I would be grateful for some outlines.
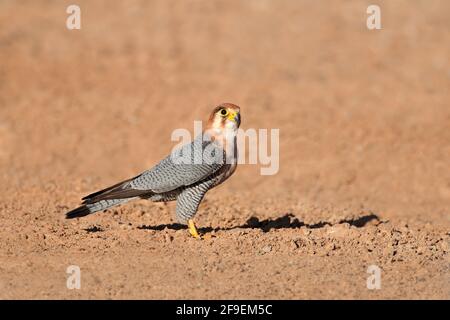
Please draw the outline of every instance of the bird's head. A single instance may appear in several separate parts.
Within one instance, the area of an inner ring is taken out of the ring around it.
[[[240,125],[241,120],[240,115],[240,107],[236,105],[229,103],[223,103],[216,107],[211,114],[209,119],[207,128],[215,131],[219,130],[220,131],[226,130],[237,131]]]

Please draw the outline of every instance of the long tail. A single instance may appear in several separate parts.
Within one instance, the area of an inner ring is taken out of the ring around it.
[[[83,205],[73,210],[66,213],[66,218],[69,219],[85,216],[127,202],[133,199],[142,197],[146,198],[154,194],[149,190],[140,190],[132,189],[130,185],[131,178],[112,186],[89,195],[83,198]]]
[[[79,207],[66,213],[66,219],[71,219],[85,216],[96,212],[105,210],[109,208],[129,201],[133,199],[134,198],[129,198],[125,199],[119,199],[103,200],[90,204],[86,204]]]

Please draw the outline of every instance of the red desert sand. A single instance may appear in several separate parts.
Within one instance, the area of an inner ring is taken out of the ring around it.
[[[1,1],[0,11],[0,299],[36,298],[253,299],[342,299],[449,298],[450,162],[449,49],[450,1],[377,1],[382,10],[382,30],[366,29],[366,1],[163,1],[76,1],[81,9],[81,30],[67,30],[65,3],[44,1]],[[81,197],[148,169],[169,153],[176,143],[170,140],[172,130],[179,128],[193,129],[193,120],[204,120],[213,106],[228,101],[241,105],[242,129],[280,128],[280,169],[276,175],[260,176],[260,165],[241,165],[228,181],[208,193],[195,219],[200,231],[212,237],[201,241],[191,238],[186,228],[175,224],[174,206],[140,201],[79,219],[65,220],[64,213],[78,205]],[[68,266],[80,266],[82,288],[70,290],[66,287]],[[373,264],[381,269],[381,289],[367,289],[368,268]]]

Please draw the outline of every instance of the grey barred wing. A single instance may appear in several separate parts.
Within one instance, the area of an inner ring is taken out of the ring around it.
[[[176,189],[194,184],[205,179],[219,170],[225,163],[225,152],[221,147],[210,141],[202,141],[202,139],[196,139],[191,143],[186,145],[175,151],[151,169],[146,171],[135,177],[121,182],[107,188],[91,194],[83,198],[83,204],[93,204],[97,202],[105,200],[126,199],[138,197],[145,198],[153,197],[153,195],[172,191]]]
[[[223,149],[218,145],[209,141],[199,143],[197,138],[191,143],[186,145],[175,151],[151,169],[143,173],[130,181],[129,188],[137,190],[150,190],[155,193],[161,193],[171,191],[181,187],[188,186],[203,180],[218,171],[225,163],[225,154]]]

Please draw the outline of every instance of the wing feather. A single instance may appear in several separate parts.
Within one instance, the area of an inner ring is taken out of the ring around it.
[[[161,193],[169,192],[182,187],[191,185],[203,180],[218,171],[225,163],[225,151],[217,144],[208,140],[203,140],[200,135],[197,139],[175,151],[151,169],[146,171],[135,177],[121,182],[107,188],[91,194],[83,198],[83,204],[91,204],[103,200],[132,198],[137,197],[146,197]],[[202,156],[209,155],[207,159]]]
[[[192,142],[175,151],[151,169],[143,173],[131,181],[130,185],[133,189],[142,190],[150,190],[156,193],[161,193],[171,191],[184,186],[188,186],[201,181],[219,170],[225,163],[225,152],[221,146],[208,140],[204,141],[198,138]],[[181,158],[185,161],[180,163]]]

